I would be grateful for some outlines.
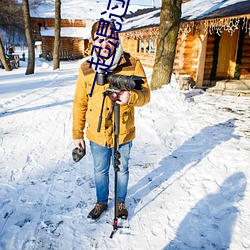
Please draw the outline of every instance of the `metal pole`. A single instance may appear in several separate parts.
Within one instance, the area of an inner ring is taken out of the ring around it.
[[[114,182],[115,180],[114,187],[115,198],[114,203],[115,201],[114,208],[114,217],[113,230],[110,236],[111,239],[117,230],[118,229],[117,208],[118,210],[117,203],[118,183],[118,173],[120,170],[119,166],[120,164],[120,160],[119,143],[120,123],[120,105],[115,102],[114,105],[114,165],[115,177]]]

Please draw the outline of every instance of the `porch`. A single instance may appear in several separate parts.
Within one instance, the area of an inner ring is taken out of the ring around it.
[[[224,95],[235,96],[250,97],[250,80],[240,80],[226,79],[228,80],[223,80],[217,81],[213,87],[205,88],[206,92],[211,93]]]

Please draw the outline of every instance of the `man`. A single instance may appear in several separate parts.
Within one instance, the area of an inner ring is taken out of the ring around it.
[[[102,72],[104,67],[93,63],[93,61],[83,62],[80,68],[76,88],[73,106],[73,139],[76,147],[85,147],[84,135],[83,131],[87,122],[86,136],[90,142],[90,146],[93,158],[97,202],[95,206],[89,213],[88,218],[97,219],[108,207],[109,183],[109,173],[110,163],[113,159],[114,145],[113,122],[114,115],[112,112],[112,101],[107,97],[104,102],[103,117],[100,132],[97,132],[98,123],[103,99],[103,94],[109,86],[109,84],[99,85],[94,83],[96,72]],[[131,75],[135,75],[143,77],[142,90],[131,89],[133,90],[124,89],[119,92],[117,103],[120,104],[120,123],[119,146],[119,151],[121,155],[118,175],[117,214],[118,218],[127,218],[128,214],[125,204],[125,200],[127,193],[128,179],[129,175],[128,164],[132,142],[135,137],[134,116],[134,106],[142,106],[149,102],[150,98],[150,92],[144,71],[140,62],[124,52],[121,44],[118,39],[114,38],[115,33],[113,24],[100,20],[93,24],[91,33],[94,51],[92,59],[100,60],[104,65],[110,64],[109,70],[112,74]],[[98,30],[103,30],[107,29],[106,36],[100,36]],[[111,119],[107,118],[111,116]]]

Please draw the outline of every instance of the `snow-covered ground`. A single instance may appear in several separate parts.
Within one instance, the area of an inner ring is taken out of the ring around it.
[[[199,90],[179,91],[174,80],[160,90],[152,91],[151,101],[148,105],[136,109],[137,138],[134,140],[130,164],[130,177],[127,202],[129,213],[128,228],[120,228],[112,239],[108,238],[111,232],[114,217],[113,204],[113,172],[111,168],[110,198],[109,209],[98,222],[91,223],[85,218],[95,202],[95,193],[91,153],[87,143],[87,155],[78,163],[73,163],[71,155],[73,145],[71,137],[72,103],[77,75],[81,61],[61,62],[61,69],[53,72],[51,63],[37,58],[35,74],[25,76],[25,63],[21,61],[21,67],[8,72],[0,69],[0,249],[7,250],[30,249],[82,250],[97,249],[155,250],[184,249],[229,249],[233,250],[250,249],[250,194],[249,190],[250,174],[250,99],[207,94]],[[151,70],[145,69],[150,80]]]

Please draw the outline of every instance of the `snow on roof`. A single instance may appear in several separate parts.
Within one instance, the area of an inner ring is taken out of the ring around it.
[[[123,31],[135,29],[143,27],[147,27],[159,25],[160,21],[160,8],[158,8],[150,12],[140,15],[135,15],[133,16],[135,17],[126,19],[124,23],[123,24],[122,29]]]
[[[182,5],[182,19],[188,21],[205,19],[218,17],[222,17],[232,15],[238,15],[243,14],[250,13],[250,1],[248,0],[202,0],[204,1],[198,0],[190,0],[192,1],[186,3]],[[227,9],[235,10],[230,13],[224,12],[222,11]],[[221,14],[215,15],[214,16],[211,14],[216,12]]]
[[[76,38],[76,37],[84,39],[89,39],[90,37],[91,32],[91,28],[77,27],[62,27],[61,30],[61,37],[72,37]],[[47,29],[42,28],[41,31],[41,35],[44,36],[49,36],[53,37],[54,35],[54,28],[45,28]]]
[[[85,1],[79,0],[61,0],[62,4],[61,5],[61,19],[82,20],[97,20],[103,17],[100,13],[107,10],[108,2],[99,2],[92,0],[83,0]],[[55,16],[54,9],[55,11],[55,5],[52,1],[48,0],[44,4],[40,5],[37,9],[30,9],[31,17],[50,18],[54,18]],[[138,5],[130,4],[128,8],[127,14],[134,12],[139,9],[145,8],[149,8],[149,6]],[[119,10],[123,15],[124,11],[124,8],[117,8],[115,13],[119,13]]]
[[[161,0],[130,0],[130,4],[148,6],[152,6],[153,3],[154,5],[155,6],[159,6],[157,7],[161,6]],[[100,2],[106,2],[109,0],[97,0]],[[120,0],[116,0],[118,1]]]
[[[181,17],[182,21],[191,21],[198,20],[215,18],[229,16],[248,14],[250,13],[250,0],[192,0],[182,4],[182,15]],[[154,9],[148,9],[147,13],[140,14],[140,10],[127,17],[123,25],[122,31],[126,31],[131,30],[153,26],[158,26],[160,23],[160,14],[161,8],[156,8]]]
[[[182,4],[182,15],[181,17],[182,21],[190,21],[215,18],[220,17],[238,15],[250,13],[250,0],[192,0]],[[80,20],[96,20],[102,18],[101,12],[107,10],[107,2],[100,2],[89,0],[81,1],[83,0],[62,0],[61,11],[61,16],[63,19]],[[128,9],[126,18],[124,22],[122,22],[122,31],[126,31],[131,30],[153,26],[158,26],[160,23],[160,8],[150,8],[149,6],[135,5],[130,4]],[[31,17],[54,18],[54,3],[50,1],[46,1],[48,2],[40,6],[35,10],[31,10]],[[65,28],[61,35],[71,37],[71,34],[78,34],[77,38],[81,34],[85,34],[85,32],[78,30],[76,33],[74,29],[66,31]],[[50,36],[53,31],[49,29],[41,35],[48,35],[50,31]],[[119,7],[120,11],[124,11],[125,10]]]

